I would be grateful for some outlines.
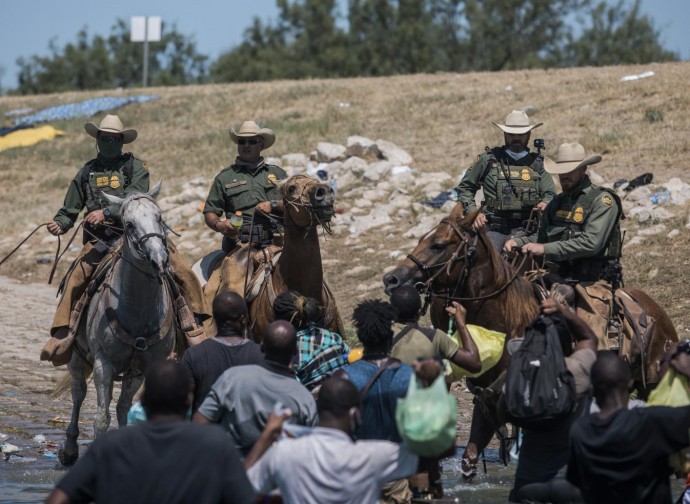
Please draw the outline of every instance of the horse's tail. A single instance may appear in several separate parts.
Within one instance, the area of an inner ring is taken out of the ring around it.
[[[72,381],[72,377],[70,373],[65,373],[56,386],[53,390],[49,395],[49,399],[54,400],[60,398],[66,394],[67,392],[71,390]],[[89,378],[93,371],[93,367],[88,367],[84,378],[87,379]]]

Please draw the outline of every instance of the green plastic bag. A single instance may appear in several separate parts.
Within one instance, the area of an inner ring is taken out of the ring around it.
[[[467,328],[479,352],[482,365],[482,369],[476,373],[470,373],[466,370],[451,363],[454,377],[458,378],[467,377],[478,377],[496,365],[500,359],[503,353],[506,334],[488,329],[479,326],[468,324]],[[462,347],[461,340],[457,331],[453,335],[453,339]]]
[[[407,446],[414,452],[422,456],[436,456],[446,451],[454,444],[456,437],[457,406],[455,397],[449,394],[447,390],[444,377],[440,375],[429,388],[420,387],[416,378],[411,378],[406,397],[397,401],[396,414],[396,422],[400,435]]]
[[[670,368],[656,387],[650,394],[646,406],[663,406],[680,407],[690,405],[690,392],[688,389],[688,379],[684,376],[678,373],[672,368]],[[669,466],[675,471],[687,474],[690,470],[690,449],[685,449],[669,456]]]

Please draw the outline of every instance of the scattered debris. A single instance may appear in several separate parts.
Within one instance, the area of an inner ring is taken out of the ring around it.
[[[631,81],[647,78],[655,75],[655,72],[651,71],[647,71],[639,74],[629,75],[624,76],[619,79],[620,82]]]

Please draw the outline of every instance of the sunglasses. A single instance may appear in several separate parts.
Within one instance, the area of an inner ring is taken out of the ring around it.
[[[259,143],[259,140],[257,139],[238,139],[238,145],[243,145],[247,144],[251,145],[255,145]]]
[[[120,143],[123,141],[123,137],[119,135],[115,136],[109,135],[102,135],[101,134],[100,139],[103,143]]]

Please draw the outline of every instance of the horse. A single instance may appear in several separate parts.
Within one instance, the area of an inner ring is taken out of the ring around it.
[[[245,296],[249,306],[250,324],[254,340],[260,343],[263,338],[263,331],[273,320],[272,306],[276,296],[288,290],[294,290],[305,296],[320,300],[325,310],[324,327],[342,335],[344,328],[334,298],[324,279],[319,239],[319,225],[329,234],[331,220],[334,214],[335,191],[328,185],[306,175],[298,174],[281,181],[280,186],[283,198],[283,226],[282,250],[277,254],[273,247],[257,251],[253,247],[246,246],[236,252],[234,268],[242,268],[242,277],[249,277],[256,262],[256,273],[245,287]],[[196,263],[194,269],[203,285],[210,275],[208,270],[218,266],[212,254]],[[228,283],[221,278],[217,293],[233,289]]]
[[[539,313],[539,306],[530,283],[521,275],[524,262],[517,268],[505,261],[493,247],[484,230],[474,231],[471,226],[479,211],[464,216],[462,206],[458,204],[436,227],[420,239],[415,249],[392,271],[383,277],[384,288],[387,293],[404,284],[422,285],[429,290],[432,323],[436,327],[447,328],[449,318],[444,308],[452,300],[460,301],[467,308],[467,322],[506,333],[506,344],[510,339],[523,336],[525,329]],[[502,423],[491,401],[497,398],[510,358],[505,349],[497,365],[478,377],[467,381],[470,389],[482,399],[475,401],[469,440],[463,456],[464,465],[471,472],[475,471],[479,453],[485,448]],[[647,343],[646,362],[629,359],[645,369],[652,381],[645,383],[645,390],[657,380],[656,365],[671,341],[677,341],[678,337],[669,316],[654,300],[638,289],[623,289],[634,298],[656,322],[650,339]],[[638,368],[635,376],[645,375]],[[643,388],[641,383],[637,383],[638,389]]]
[[[177,333],[173,301],[174,297],[169,281],[169,264],[167,243],[161,210],[154,199],[160,191],[161,181],[147,193],[134,193],[124,199],[104,194],[111,204],[120,205],[120,213],[124,229],[119,252],[115,253],[111,268],[93,293],[86,314],[82,319],[77,330],[75,345],[68,368],[71,379],[72,412],[64,443],[59,448],[59,460],[65,466],[73,465],[79,457],[77,441],[79,434],[78,420],[81,406],[86,395],[87,377],[93,370],[97,399],[97,412],[94,424],[94,432],[96,439],[106,432],[110,423],[110,408],[115,377],[122,376],[122,388],[116,407],[118,427],[126,426],[128,413],[135,393],[141,386],[146,365],[152,361],[165,359],[171,354]]]

